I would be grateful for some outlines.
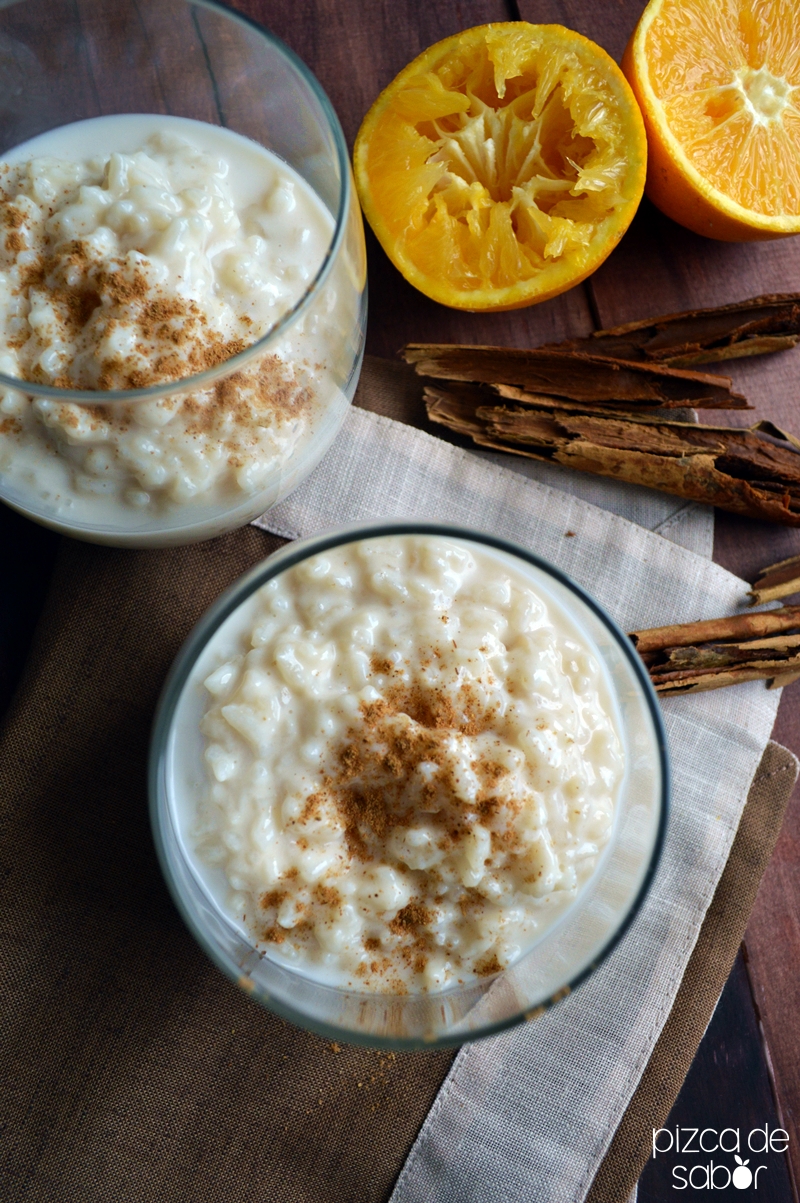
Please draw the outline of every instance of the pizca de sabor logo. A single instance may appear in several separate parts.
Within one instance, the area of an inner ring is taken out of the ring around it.
[[[759,1180],[768,1170],[768,1163],[760,1158],[773,1154],[783,1154],[789,1146],[789,1134],[780,1128],[772,1129],[767,1125],[744,1134],[733,1128],[716,1129],[681,1128],[653,1130],[653,1158],[668,1156],[681,1158],[681,1163],[672,1166],[672,1187],[677,1190],[724,1190],[731,1186],[740,1190],[758,1190]],[[756,1156],[743,1156],[744,1152]],[[732,1155],[734,1164],[729,1164]]]

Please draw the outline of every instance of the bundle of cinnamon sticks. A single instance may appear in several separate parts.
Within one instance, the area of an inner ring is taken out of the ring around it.
[[[778,562],[762,570],[755,582],[751,591],[752,605],[757,605],[789,596],[800,591],[800,554]]]
[[[732,390],[730,379],[686,367],[713,359],[761,354],[795,345],[800,337],[800,294],[758,297],[737,305],[673,315],[599,332],[591,337],[527,351],[494,347],[409,344],[402,354],[427,381],[424,392],[429,418],[481,445],[642,485],[749,516],[800,527],[800,440],[766,421],[744,428],[702,425],[695,421],[694,409],[750,409],[747,399]]]
[[[704,691],[755,679],[767,679],[769,688],[778,688],[800,679],[800,605],[785,605],[771,610],[740,614],[721,618],[630,632],[630,637],[646,666],[656,691],[663,695]],[[762,570],[749,593],[752,606],[800,593],[800,554],[771,565]]]
[[[632,632],[630,637],[646,666],[655,689],[661,695],[699,692],[757,679],[768,679],[770,689],[787,685],[800,678],[800,604],[766,611]]]

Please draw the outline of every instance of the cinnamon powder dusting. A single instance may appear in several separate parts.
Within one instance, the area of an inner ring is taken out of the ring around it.
[[[476,821],[506,824],[507,814],[517,809],[513,799],[492,794],[510,770],[490,756],[478,756],[472,767],[482,785],[473,808],[467,806],[451,747],[454,737],[473,737],[493,731],[497,724],[496,706],[483,703],[471,681],[436,688],[397,679],[385,688],[383,697],[360,704],[361,724],[349,728],[343,741],[329,750],[328,768],[321,787],[308,796],[296,822],[301,827],[331,811],[343,828],[349,860],[376,866],[386,862],[387,841],[396,828],[412,828],[420,819],[440,822],[442,843],[450,852],[471,835]],[[361,964],[356,976],[383,990],[399,988],[398,962],[414,974],[423,973],[436,940],[437,909],[434,898],[441,878],[434,868],[409,874],[418,890],[388,923],[390,947],[373,935],[363,939],[366,952],[383,954]],[[314,922],[335,923],[346,900],[335,887],[318,883],[311,892],[306,929],[310,935]],[[488,901],[476,890],[464,890],[459,912],[470,921],[478,920]],[[289,932],[272,923],[262,933],[267,942],[303,939],[296,926]],[[403,674],[388,658],[372,656],[371,668],[375,675]],[[272,912],[284,899],[281,889],[262,896],[262,908]],[[495,954],[481,962],[480,975],[494,974],[503,968]]]
[[[115,390],[141,389],[187,379],[223,364],[246,349],[251,341],[237,335],[224,335],[214,327],[198,303],[150,281],[143,270],[120,258],[105,259],[86,242],[77,239],[53,246],[46,240],[37,252],[32,235],[26,232],[26,217],[10,195],[0,190],[0,267],[9,270],[23,251],[29,259],[16,267],[16,284],[11,283],[10,292],[25,312],[44,292],[59,341],[76,349],[68,366],[49,376],[41,366],[37,335],[25,324],[7,340],[12,349],[22,352],[30,343],[31,353],[19,355],[19,378],[64,389]],[[177,400],[189,437],[206,434],[221,439],[231,468],[241,467],[253,452],[256,429],[309,416],[316,402],[312,391],[297,380],[292,368],[271,353],[207,387]],[[118,406],[96,407],[95,418],[127,429],[131,416]],[[113,350],[114,344],[130,348],[125,355]],[[242,326],[253,327],[249,317]]]

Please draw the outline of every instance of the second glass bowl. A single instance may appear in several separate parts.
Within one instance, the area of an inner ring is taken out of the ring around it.
[[[0,370],[0,499],[36,521],[79,538],[116,545],[154,546],[192,542],[239,527],[274,505],[312,471],[339,431],[356,387],[363,352],[366,318],[366,270],[362,222],[352,183],[345,141],[338,121],[320,85],[292,52],[265,30],[212,0],[86,0],[79,12],[65,0],[12,0],[0,12],[0,48],[13,48],[13,62],[28,64],[13,101],[0,115],[0,154],[13,157],[14,148],[44,134],[56,140],[62,126],[99,117],[112,122],[115,114],[167,114],[162,125],[187,118],[269,151],[326,212],[327,244],[301,294],[260,339],[225,361],[172,383],[113,391],[80,390],[21,380]],[[110,442],[93,441],[91,431],[123,414],[132,432],[123,453],[132,463],[147,461],[148,443],[160,439],[158,405],[199,395],[223,398],[243,379],[254,379],[277,358],[310,378],[308,416],[290,450],[265,466],[255,455],[252,477],[229,471],[224,489],[203,485],[206,467],[191,438],[178,437],[174,448],[176,488],[168,500],[151,502],[145,485],[119,464]],[[35,427],[39,450],[30,458],[15,441],[14,426],[26,406],[36,406],[42,421]]]
[[[453,1045],[491,1034],[536,1015],[570,991],[596,969],[628,928],[647,894],[660,854],[667,820],[669,781],[665,734],[658,703],[645,670],[628,639],[599,605],[561,571],[522,548],[477,531],[435,524],[389,523],[359,527],[288,545],[236,582],[202,618],[179,654],[162,694],[153,731],[149,782],[152,825],[161,866],[175,902],[195,938],[225,974],[265,1007],[326,1037],[396,1049]],[[204,704],[203,679],[236,642],[243,608],[263,585],[314,555],[358,541],[393,535],[435,536],[484,552],[524,574],[538,592],[566,614],[601,665],[617,717],[626,764],[611,835],[598,867],[570,907],[520,959],[493,978],[426,994],[373,994],[326,985],[271,959],[237,928],[210,892],[187,847],[190,837],[174,784],[177,774],[201,787],[205,777],[200,722]]]

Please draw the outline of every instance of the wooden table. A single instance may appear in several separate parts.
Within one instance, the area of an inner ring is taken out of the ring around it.
[[[479,316],[447,310],[422,297],[404,282],[368,233],[370,304],[368,352],[391,357],[406,340],[493,343],[524,347],[663,312],[740,299],[760,292],[796,290],[800,285],[800,240],[730,246],[705,240],[670,223],[645,201],[621,245],[590,281],[547,303],[510,314]],[[783,1126],[791,1136],[788,1160],[759,1185],[764,1198],[786,1203],[799,1197],[789,1178],[800,1183],[800,1032],[797,1021],[800,960],[800,790],[793,799],[780,841],[762,884],[743,950],[669,1122],[675,1126]],[[596,40],[618,61],[643,6],[641,0],[445,0],[425,4],[399,0],[240,0],[238,7],[285,40],[315,72],[333,102],[351,146],[362,117],[378,93],[409,60],[433,42],[474,24],[518,19],[566,24]],[[58,538],[2,508],[0,530],[8,572],[1,596],[0,701],[7,700],[21,667],[52,564]],[[715,530],[714,560],[748,580],[764,564],[800,551],[800,533],[718,513]],[[756,415],[800,431],[800,411],[796,415],[800,351],[729,367],[736,382],[756,406]],[[800,755],[800,683],[784,690],[774,736]],[[639,1186],[641,1203],[674,1199],[672,1184],[651,1162]]]

